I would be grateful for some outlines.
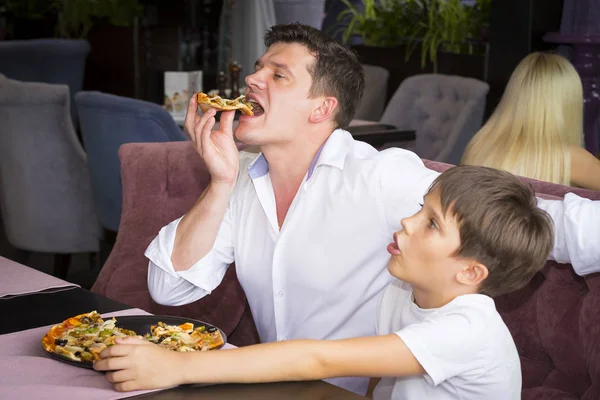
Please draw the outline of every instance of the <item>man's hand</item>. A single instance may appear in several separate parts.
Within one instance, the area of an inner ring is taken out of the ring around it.
[[[165,388],[182,384],[181,363],[182,353],[168,350],[142,339],[134,338],[117,338],[116,344],[103,350],[100,355],[101,359],[94,363],[94,369],[98,371],[107,371],[106,378],[109,382],[113,383],[116,390],[121,392],[128,391]]]
[[[190,137],[194,144],[196,149],[205,163],[210,174],[213,183],[235,184],[239,168],[238,150],[233,137],[233,123],[235,111],[225,111],[221,113],[220,126],[218,130],[212,131],[215,124],[216,109],[212,108],[205,112],[202,116],[198,115],[198,105],[196,100],[196,96],[192,96],[189,103],[185,121],[185,130]]]

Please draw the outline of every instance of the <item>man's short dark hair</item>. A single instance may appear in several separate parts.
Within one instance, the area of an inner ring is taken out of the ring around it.
[[[442,210],[444,214],[450,213],[458,223],[461,243],[454,256],[472,259],[485,265],[490,273],[481,285],[480,292],[493,297],[518,289],[526,285],[545,263],[553,246],[553,224],[547,213],[539,208],[532,188],[526,185],[517,177],[507,172],[486,167],[466,166],[458,166],[450,169],[439,176],[432,184],[429,193],[439,188]]]
[[[338,128],[346,128],[354,116],[360,103],[364,88],[364,71],[355,54],[335,40],[321,31],[310,26],[294,23],[286,25],[275,25],[268,30],[265,36],[265,44],[268,48],[275,43],[298,43],[306,46],[310,53],[315,56],[316,61],[308,70],[312,78],[312,84],[309,94],[311,96],[332,96],[338,99],[339,107],[334,119]]]

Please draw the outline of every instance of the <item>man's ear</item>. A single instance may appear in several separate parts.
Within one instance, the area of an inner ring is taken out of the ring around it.
[[[339,105],[338,100],[334,97],[325,97],[318,106],[318,107],[313,110],[308,120],[313,123],[320,123],[327,120],[332,118],[332,117]]]
[[[473,261],[466,267],[457,273],[456,278],[457,282],[469,286],[480,286],[483,281],[488,277],[489,272],[486,266],[480,263]]]

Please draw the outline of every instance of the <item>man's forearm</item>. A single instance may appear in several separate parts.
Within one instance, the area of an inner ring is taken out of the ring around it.
[[[186,215],[182,218],[177,228],[171,260],[175,271],[179,271],[188,269],[199,260],[208,254],[214,245],[219,229],[228,206],[229,199],[235,185],[215,184],[211,183]]]

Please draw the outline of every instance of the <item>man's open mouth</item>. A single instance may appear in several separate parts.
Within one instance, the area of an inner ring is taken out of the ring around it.
[[[264,112],[264,110],[260,104],[256,101],[252,99],[247,99],[247,101],[252,107],[253,115],[255,116],[259,116],[263,114]]]

